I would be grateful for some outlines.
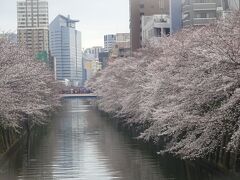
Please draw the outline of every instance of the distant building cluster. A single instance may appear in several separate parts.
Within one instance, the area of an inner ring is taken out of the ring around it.
[[[104,47],[98,46],[92,47],[85,50],[83,55],[84,73],[83,78],[84,76],[84,82],[88,80],[92,77],[99,71],[107,66],[109,59],[112,59],[120,57],[126,57],[130,56],[130,33],[118,33],[114,34],[110,34],[104,35]]]
[[[143,47],[152,39],[171,35],[189,26],[203,26],[215,21],[220,18],[225,16],[235,10],[239,9],[240,0],[129,0],[130,6],[130,33],[126,32],[107,34],[103,36],[103,46],[95,46],[83,50],[81,32],[76,29],[76,24],[79,21],[73,19],[68,16],[59,15],[49,24],[48,0],[17,0],[17,34],[11,33],[0,34],[0,38],[5,38],[14,43],[18,43],[24,46],[39,60],[49,63],[50,67],[54,70],[56,80],[66,82],[71,85],[76,86],[83,86],[86,80],[90,79],[99,71],[103,69],[107,66],[109,60],[118,58],[131,56],[133,52]]]
[[[56,80],[61,81],[68,85],[77,86],[83,86],[86,80],[94,76],[99,71],[107,66],[109,58],[125,57],[130,55],[130,34],[128,33],[107,34],[103,38],[104,47],[100,46],[96,46],[83,50],[81,32],[76,29],[76,24],[78,20],[71,19],[70,16],[59,15],[49,24],[48,0],[17,0],[17,34],[4,34],[0,35],[0,38],[8,38],[8,40],[25,46],[37,59],[46,62],[54,71]]]
[[[17,0],[17,22],[18,26],[17,35],[17,39],[18,43],[26,47],[37,59],[48,63],[50,67],[54,70],[56,80],[64,82],[68,82],[69,85],[78,86],[83,86],[83,76],[82,45],[81,32],[76,29],[76,24],[79,20],[73,20],[68,16],[58,15],[49,25],[49,17],[48,0]]]

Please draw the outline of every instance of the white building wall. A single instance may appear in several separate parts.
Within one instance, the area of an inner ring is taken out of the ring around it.
[[[153,38],[159,37],[166,36],[170,34],[170,25],[171,27],[170,19],[169,15],[154,15],[152,16],[142,16],[142,46],[144,46],[147,41]]]

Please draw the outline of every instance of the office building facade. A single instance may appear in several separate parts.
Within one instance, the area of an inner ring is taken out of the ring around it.
[[[183,27],[185,27],[191,25],[203,25],[208,24],[215,21],[219,18],[221,17],[225,17],[227,14],[239,9],[239,6],[240,0],[182,0],[182,23]]]
[[[56,78],[61,81],[67,79],[72,82],[73,86],[78,86],[82,85],[83,81],[82,76],[83,72],[82,53],[81,36],[81,32],[76,30],[76,24],[79,20],[72,20],[69,16],[67,17],[60,15],[59,15],[51,22],[50,27],[50,50],[51,54],[56,60]]]
[[[48,9],[48,2],[45,0],[18,0],[17,3],[17,27],[18,43],[22,44],[23,45],[34,55],[39,59],[43,60],[47,60],[48,56],[49,48],[49,30]]]
[[[222,0],[182,0],[182,23],[183,27],[185,27],[191,25],[203,25],[208,24],[215,21],[220,17],[222,16],[223,9],[224,9]]]

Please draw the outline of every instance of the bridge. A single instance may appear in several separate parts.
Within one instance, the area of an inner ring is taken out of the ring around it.
[[[91,94],[61,94],[61,97],[64,98],[97,98],[97,95],[93,93],[89,93]]]

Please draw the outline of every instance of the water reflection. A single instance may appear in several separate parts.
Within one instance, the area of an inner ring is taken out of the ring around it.
[[[51,124],[45,128],[40,129],[30,137],[28,142],[6,161],[1,164],[0,173],[0,179],[7,180],[53,180],[66,180],[70,179],[85,180],[112,180],[116,179],[127,180],[213,180],[220,179],[207,170],[169,157],[158,157],[147,148],[137,142],[124,133],[118,130],[117,125],[107,120],[96,110],[87,103],[87,101],[78,99],[68,99],[65,106],[66,108],[63,112],[56,116]],[[235,179],[231,177],[227,177],[223,179],[225,180]]]

